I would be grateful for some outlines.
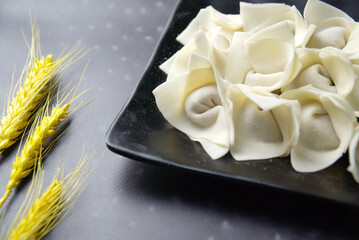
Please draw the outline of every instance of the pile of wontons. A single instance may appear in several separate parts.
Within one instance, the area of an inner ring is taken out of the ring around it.
[[[194,140],[199,142],[212,159],[217,159],[230,152],[235,160],[248,160],[290,156],[291,164],[297,172],[313,172],[321,170],[333,164],[349,149],[349,169],[355,180],[359,183],[359,125],[356,117],[359,117],[359,24],[341,10],[317,0],[308,0],[302,16],[296,7],[283,4],[260,4],[240,3],[240,14],[234,15],[222,14],[210,6],[202,10],[176,39],[185,46],[160,66],[167,75],[167,80],[153,91],[159,109],[168,122]]]

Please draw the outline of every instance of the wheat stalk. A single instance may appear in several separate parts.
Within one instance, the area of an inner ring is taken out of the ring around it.
[[[46,191],[44,191],[40,198],[40,191],[42,187],[43,177],[43,170],[39,166],[34,176],[30,188],[24,201],[7,234],[6,239],[18,240],[19,239],[36,240],[42,238],[62,221],[78,198],[81,192],[80,188],[83,189],[81,186],[91,171],[85,172],[92,157],[86,154],[83,154],[79,163],[70,173],[64,176],[62,168],[58,168],[54,178]]]
[[[65,49],[58,60],[54,61],[52,55],[49,55],[45,58],[41,56],[39,31],[35,23],[31,23],[32,27],[32,37],[31,46],[27,44],[30,50],[26,64],[17,85],[19,85],[16,95],[15,91],[9,97],[7,110],[3,114],[0,127],[0,153],[14,144],[18,140],[20,136],[31,121],[34,114],[46,97],[49,87],[52,78],[56,84],[58,78],[69,66],[83,56],[86,52],[81,55],[83,49],[79,49],[79,43],[78,43],[64,55]],[[24,84],[20,86],[22,82]]]

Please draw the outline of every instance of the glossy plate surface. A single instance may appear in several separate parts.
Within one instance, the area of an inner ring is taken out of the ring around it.
[[[304,174],[295,172],[291,166],[288,158],[277,158],[259,161],[236,162],[229,154],[218,160],[212,160],[201,147],[199,143],[191,141],[188,137],[168,124],[157,108],[152,92],[155,87],[165,81],[166,75],[158,69],[159,65],[181,48],[180,44],[176,42],[175,38],[189,23],[197,14],[200,9],[209,5],[224,13],[238,13],[239,9],[238,1],[208,0],[184,0],[178,3],[177,8],[168,24],[167,29],[162,37],[146,70],[134,93],[117,117],[107,133],[107,146],[113,151],[127,157],[140,161],[178,167],[188,170],[260,185],[330,200],[354,206],[359,208],[359,186],[353,179],[350,173],[346,171],[348,163],[347,155],[345,155],[334,165],[318,173]],[[357,20],[359,19],[359,11],[357,11],[357,1],[341,0],[327,2],[341,9]],[[296,1],[283,1],[287,4],[294,5],[302,12],[306,1],[298,0]],[[282,1],[258,1],[254,0],[246,2],[258,3],[267,2],[284,2]]]

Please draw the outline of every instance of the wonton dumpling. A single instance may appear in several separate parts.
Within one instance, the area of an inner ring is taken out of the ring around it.
[[[352,92],[357,76],[349,59],[342,53],[338,49],[330,47],[322,49],[308,49],[302,48],[297,50],[302,67],[300,72],[292,82],[283,88],[283,91],[299,88],[303,86],[310,85],[321,90],[338,94],[344,97],[348,96]]]
[[[287,22],[284,21],[268,27],[254,34],[243,32],[238,32],[234,34],[229,52],[228,62],[225,77],[225,79],[231,83],[240,83],[258,88],[270,92],[279,89],[290,82],[297,74],[301,68],[301,64],[295,51],[293,34],[290,27]]]
[[[359,183],[359,144],[358,146],[359,140],[359,125],[357,125],[354,131],[353,136],[350,143],[349,148],[349,166],[347,170],[352,173],[352,175],[356,182]]]
[[[217,78],[220,76],[214,72],[215,70],[200,56],[195,54],[190,59],[191,65],[186,73],[171,81],[167,81],[156,88],[153,92],[159,109],[167,121],[173,126],[188,135],[192,140],[200,142],[207,153],[214,159],[221,157],[228,152],[230,143],[230,128],[228,114],[224,108],[222,102],[217,86]],[[208,67],[202,67],[206,65],[207,63]]]
[[[259,4],[255,4],[243,2],[240,2],[240,13],[242,17],[243,23],[243,27],[244,31],[249,32],[257,32],[267,27],[285,20],[290,26],[293,32],[295,40],[295,46],[298,47],[305,46],[315,29],[314,25],[309,26],[304,20],[302,16],[298,10],[295,6],[290,6],[283,4],[273,3]]]
[[[299,137],[299,125],[297,116],[300,108],[298,101],[282,99],[273,94],[243,85],[239,84],[228,87],[227,94],[228,105],[232,116],[235,136],[233,146],[229,149],[235,160],[243,160],[264,159],[288,155],[291,148],[297,141]]]
[[[189,62],[190,57],[192,53],[196,53],[206,58],[213,63],[219,73],[223,76],[225,71],[226,65],[228,60],[229,50],[232,41],[231,36],[226,35],[222,32],[220,26],[208,32],[199,31],[195,33],[193,39],[174,55],[160,66],[160,69],[164,71],[168,75],[166,80],[174,79],[186,72]]]
[[[315,24],[316,28],[312,36],[307,45],[310,48],[315,48],[334,47],[339,49],[349,56],[352,61],[359,63],[359,46],[358,42],[359,26],[352,18],[342,11],[328,4],[318,0],[308,0],[304,10],[304,19],[310,24]]]
[[[242,17],[238,14],[233,15],[231,14],[224,14],[217,11],[211,6],[209,6],[204,9],[201,9],[197,16],[196,16],[182,33],[177,37],[177,41],[185,45],[191,41],[194,35],[197,31],[202,30],[205,32],[212,30],[217,27],[221,27],[222,34],[233,35],[233,32],[242,30]]]
[[[300,137],[298,143],[292,148],[291,155],[291,163],[294,169],[299,172],[315,172],[328,167],[338,160],[343,154],[347,150],[353,131],[355,119],[352,108],[345,99],[335,94],[325,92],[314,88],[310,86],[306,86],[301,88],[282,93],[281,97],[288,99],[296,99],[301,103],[300,126]]]

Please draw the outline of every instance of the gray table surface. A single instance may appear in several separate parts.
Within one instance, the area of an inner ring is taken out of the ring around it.
[[[74,1],[68,0],[43,1],[39,0],[0,0],[0,106],[2,106],[10,88],[12,74],[16,65],[15,80],[19,75],[28,52],[20,30],[24,30],[26,36],[30,38],[29,9],[36,18],[41,32],[41,46],[44,54],[51,53],[56,57],[66,45],[72,45],[82,37],[82,47],[92,49],[90,53],[73,65],[61,79],[64,83],[79,79],[87,61],[91,60],[80,89],[91,88],[85,99],[89,99],[101,93],[100,97],[71,116],[71,126],[52,150],[44,164],[45,174],[45,186],[49,183],[57,165],[66,159],[66,169],[73,167],[80,158],[83,142],[86,142],[86,152],[96,151],[95,158],[103,157],[95,170],[86,181],[87,187],[67,217],[45,239],[201,239],[205,240],[232,239],[351,239],[356,237],[357,210],[305,198],[301,198],[288,194],[274,193],[270,190],[263,189],[204,176],[199,176],[174,169],[168,169],[136,162],[113,153],[106,148],[105,141],[106,131],[131,94],[139,80],[172,12],[176,5],[177,0],[110,0],[103,1],[85,0]],[[8,228],[26,194],[30,181],[26,181],[15,191],[1,210],[8,208],[2,224]],[[5,191],[5,185],[8,180],[12,162],[17,150],[17,144],[0,163],[0,192]]]

